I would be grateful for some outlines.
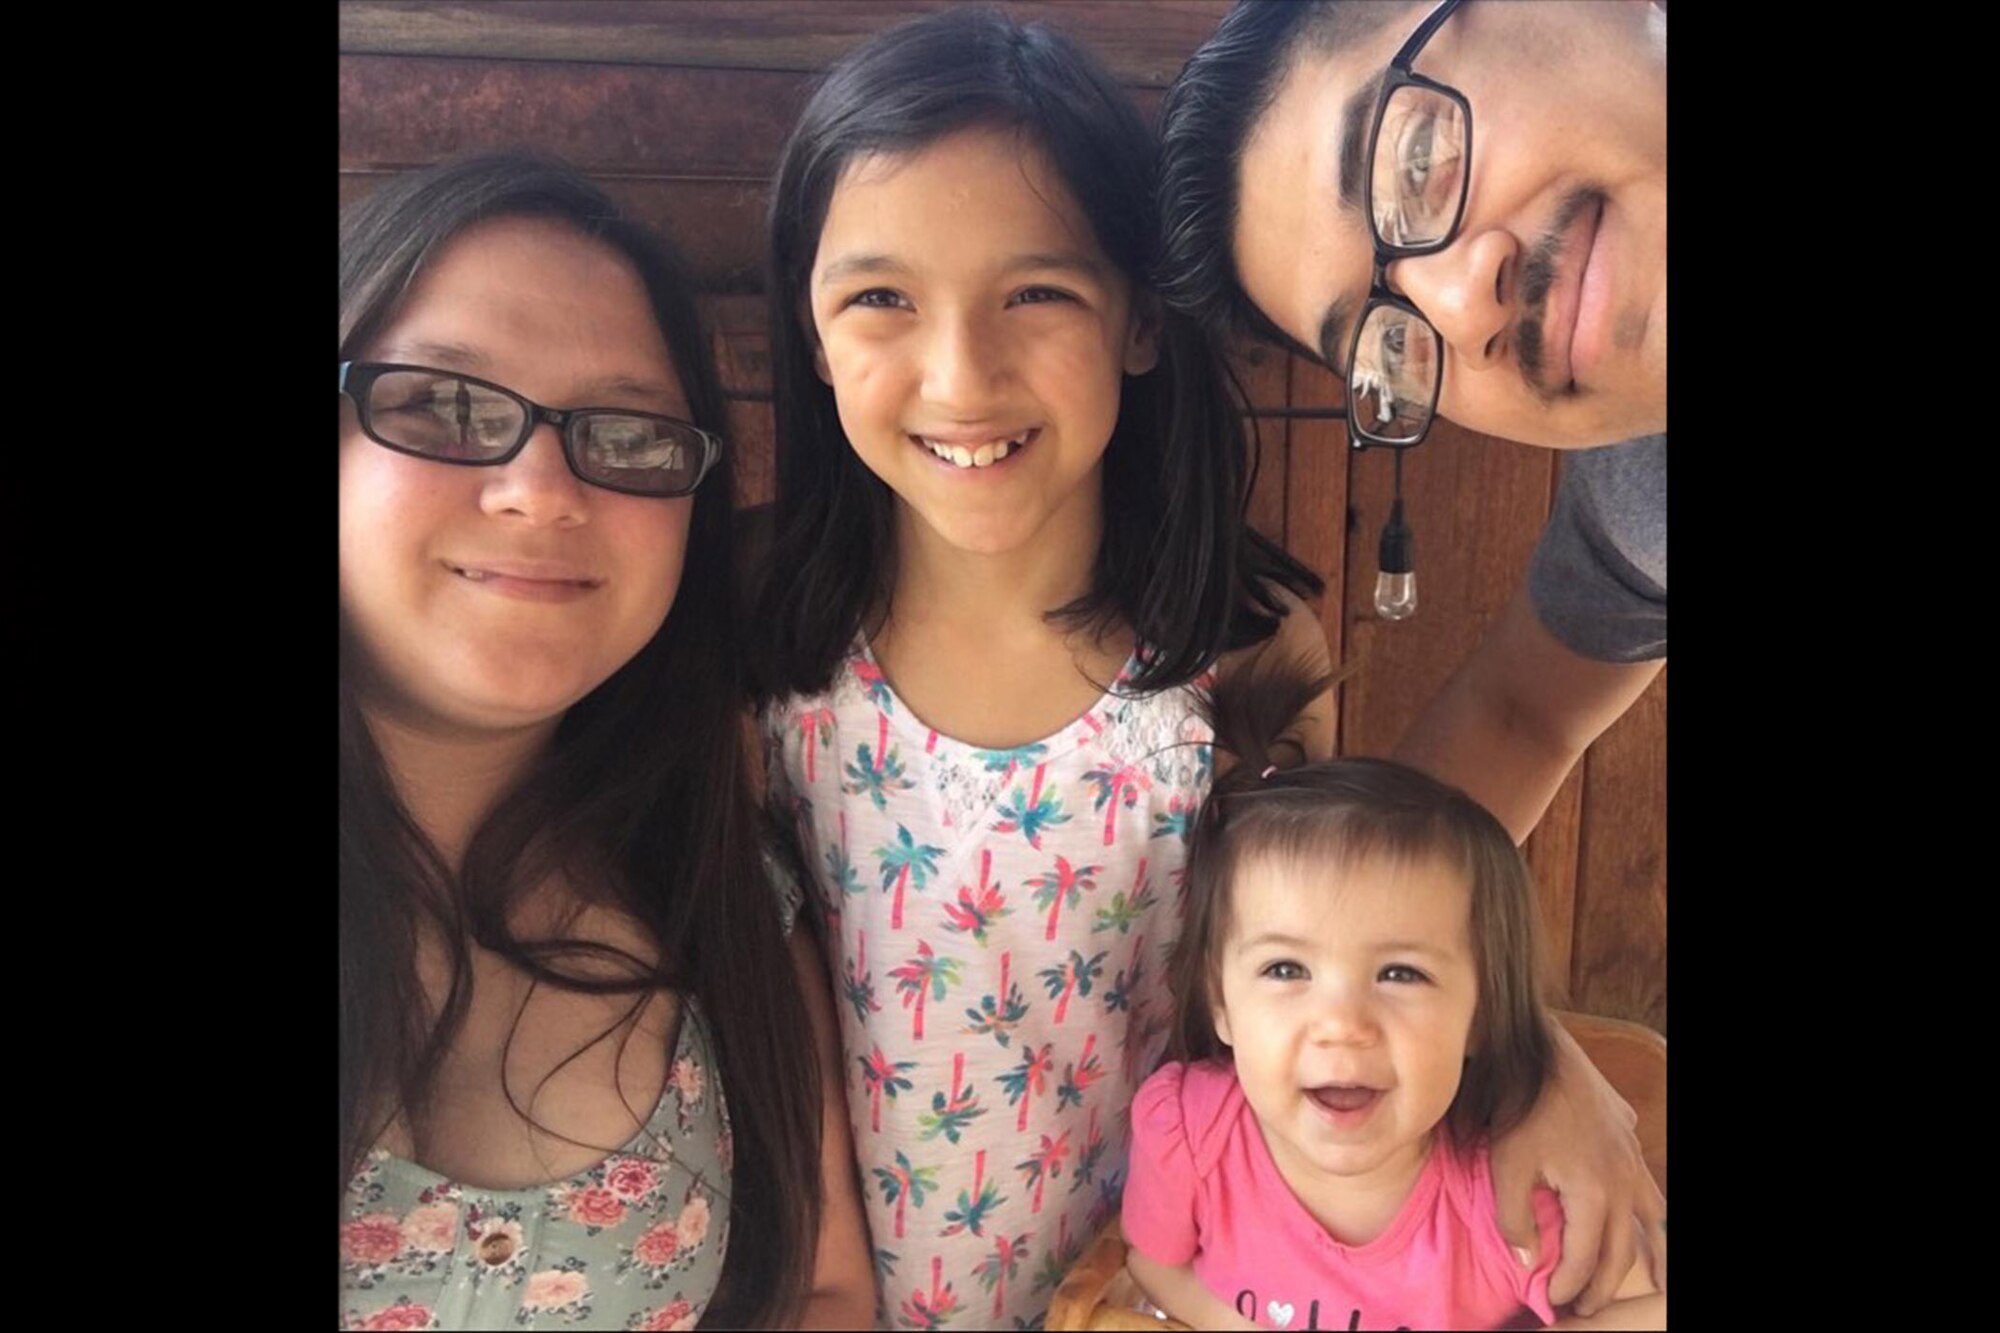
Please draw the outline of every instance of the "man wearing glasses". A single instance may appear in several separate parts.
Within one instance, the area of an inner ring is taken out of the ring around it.
[[[1328,366],[1346,379],[1349,433],[1375,447],[1416,447],[1438,414],[1483,434],[1582,452],[1566,460],[1557,505],[1524,587],[1399,746],[1397,755],[1469,791],[1524,840],[1583,750],[1642,693],[1665,661],[1666,171],[1664,7],[1663,3],[1241,1],[1184,69],[1163,108],[1163,291],[1222,334],[1250,331]],[[1623,1191],[1563,1190],[1569,1226],[1552,1294],[1589,1312],[1605,1302],[1634,1253],[1627,1206],[1638,1215],[1664,1285],[1664,1203],[1646,1180]],[[1527,1212],[1514,1197],[1501,1198],[1503,1220]]]

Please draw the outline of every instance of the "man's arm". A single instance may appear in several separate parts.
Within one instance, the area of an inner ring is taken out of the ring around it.
[[[1549,1299],[1558,1306],[1575,1303],[1579,1314],[1597,1314],[1630,1277],[1635,1256],[1643,1252],[1652,1282],[1663,1290],[1667,1279],[1666,1200],[1648,1171],[1634,1129],[1636,1114],[1595,1068],[1572,1036],[1552,1016],[1549,1025],[1557,1056],[1552,1076],[1525,1120],[1492,1142],[1491,1169],[1498,1222],[1509,1243],[1537,1250],[1539,1243],[1533,1204],[1534,1186],[1543,1182],[1559,1194],[1564,1214],[1562,1256],[1549,1282]]]
[[[1568,649],[1541,624],[1524,583],[1476,648],[1403,736],[1393,756],[1467,792],[1498,817],[1518,843],[1524,841],[1585,749],[1629,708],[1660,671],[1665,659],[1626,664],[1595,661]]]
[[[1593,1316],[1563,1315],[1549,1328],[1556,1330],[1662,1330],[1667,1329],[1667,1296],[1655,1286],[1643,1264],[1634,1264],[1610,1301]]]

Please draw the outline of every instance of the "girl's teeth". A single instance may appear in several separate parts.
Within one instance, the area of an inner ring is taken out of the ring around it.
[[[959,468],[984,468],[1000,462],[1022,445],[1020,440],[1005,440],[996,444],[984,445],[973,448],[925,440],[924,445],[938,458],[952,463]]]

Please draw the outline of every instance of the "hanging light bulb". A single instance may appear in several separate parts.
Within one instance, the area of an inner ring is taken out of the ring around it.
[[[1418,606],[1413,554],[1413,533],[1405,520],[1401,490],[1403,450],[1395,450],[1394,497],[1390,516],[1382,531],[1378,546],[1378,576],[1374,593],[1374,605],[1378,617],[1385,620],[1400,620],[1414,616]]]
[[[1378,575],[1374,595],[1375,611],[1384,620],[1402,620],[1414,615],[1418,606],[1413,557],[1413,534],[1404,520],[1402,500],[1398,498],[1393,504],[1391,516],[1381,535],[1378,553]]]

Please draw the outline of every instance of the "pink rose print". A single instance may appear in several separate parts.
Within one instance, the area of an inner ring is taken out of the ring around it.
[[[546,1270],[533,1274],[526,1283],[521,1307],[524,1311],[553,1310],[579,1302],[588,1294],[588,1282],[582,1273],[564,1270]]]
[[[608,1165],[604,1183],[614,1197],[626,1203],[637,1203],[649,1195],[659,1186],[659,1174],[651,1164],[639,1158],[614,1158]]]
[[[450,1252],[454,1247],[458,1223],[458,1209],[449,1203],[432,1203],[415,1208],[404,1217],[401,1226],[402,1243],[416,1251],[432,1254]]]
[[[391,1333],[395,1331],[429,1329],[433,1323],[433,1313],[428,1307],[410,1303],[398,1303],[378,1311],[352,1327],[367,1333]]]
[[[687,1300],[677,1300],[650,1313],[644,1320],[634,1326],[643,1333],[693,1328],[694,1323],[692,1308]]]
[[[393,1214],[368,1214],[342,1226],[341,1249],[343,1259],[350,1263],[368,1265],[384,1263],[394,1258],[403,1248],[402,1224]]]
[[[585,1226],[603,1228],[614,1226],[624,1219],[625,1206],[610,1189],[599,1187],[587,1187],[569,1191],[564,1204],[570,1217]]]
[[[633,1247],[634,1258],[640,1263],[653,1268],[664,1267],[673,1261],[680,1248],[680,1244],[676,1225],[672,1222],[661,1222],[648,1230],[638,1238]]]
[[[707,1233],[710,1221],[710,1206],[706,1197],[697,1195],[687,1201],[679,1215],[676,1225],[680,1244],[690,1248],[700,1245]]]
[[[703,1068],[689,1057],[683,1056],[675,1061],[672,1071],[671,1082],[685,1102],[694,1102],[701,1098],[706,1083]]]

